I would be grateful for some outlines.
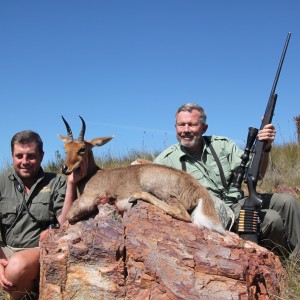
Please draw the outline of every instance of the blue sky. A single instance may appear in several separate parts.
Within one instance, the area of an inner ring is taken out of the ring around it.
[[[257,0],[249,1],[234,0],[220,1],[169,0],[135,1],[93,1],[61,1],[0,1],[0,97],[1,103],[0,134],[1,164],[10,161],[10,141],[13,134],[24,129],[31,129],[39,132],[44,141],[45,161],[53,159],[56,149],[63,153],[63,145],[57,134],[66,132],[61,116],[66,117],[76,137],[81,127],[79,114],[85,119],[87,126],[86,139],[114,135],[114,139],[109,144],[94,150],[97,157],[111,152],[114,156],[123,156],[133,150],[159,151],[176,142],[174,123],[174,113],[180,105],[189,102],[195,102],[203,106],[207,112],[209,128],[207,133],[228,136],[243,148],[249,127],[259,127],[270,93],[288,31],[292,33],[290,43],[277,87],[278,99],[273,120],[278,132],[276,139],[277,145],[296,140],[296,131],[293,118],[300,114],[299,95],[300,61],[300,1]]]

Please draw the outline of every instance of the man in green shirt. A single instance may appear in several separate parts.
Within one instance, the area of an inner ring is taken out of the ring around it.
[[[169,147],[160,154],[153,162],[156,163],[170,166],[179,169],[185,170],[199,180],[200,183],[207,188],[214,197],[223,201],[228,209],[233,212],[235,216],[232,221],[236,221],[242,204],[244,200],[241,191],[231,185],[232,177],[235,171],[241,162],[241,158],[244,152],[236,146],[234,142],[225,137],[219,136],[211,136],[207,137],[203,136],[208,127],[206,120],[206,114],[203,108],[196,104],[191,103],[180,106],[176,113],[176,124],[175,124],[178,143]],[[290,195],[282,194],[262,194],[263,203],[260,215],[260,222],[259,243],[268,248],[279,251],[282,247],[288,251],[291,258],[299,253],[300,229],[300,207],[296,199]],[[262,157],[260,168],[260,176],[264,177],[268,164],[270,150],[275,137],[276,131],[272,124],[267,124],[258,134],[259,139],[265,141],[265,151]],[[226,182],[224,187],[218,165],[208,144],[210,144],[215,151],[223,171]],[[227,219],[225,227],[229,228],[231,219]]]
[[[0,176],[0,225],[1,232],[0,253],[0,283],[3,289],[9,293],[13,299],[19,299],[28,294],[34,289],[38,282],[39,276],[39,239],[41,232],[50,226],[61,225],[66,221],[66,216],[69,209],[73,202],[77,197],[76,184],[81,178],[85,176],[85,167],[79,169],[77,173],[69,175],[66,182],[65,178],[60,175],[44,172],[41,166],[44,154],[43,147],[43,143],[39,135],[31,130],[20,132],[14,135],[11,141],[11,147],[13,163],[13,170],[5,173]]]

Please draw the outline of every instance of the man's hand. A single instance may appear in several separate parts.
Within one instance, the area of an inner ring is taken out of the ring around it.
[[[268,149],[271,145],[273,142],[275,138],[276,132],[276,130],[273,124],[266,124],[263,129],[259,131],[257,137],[258,135],[259,140],[264,141],[266,141],[265,145],[265,149]]]
[[[8,291],[13,291],[15,289],[13,283],[12,283],[8,280],[7,279],[4,274],[5,273],[5,269],[8,264],[8,261],[5,259],[0,259],[0,283],[3,289],[3,290]]]
[[[87,175],[88,166],[88,162],[87,157],[83,157],[82,162],[81,160],[80,166],[69,175],[68,176],[68,183],[75,185],[82,179]]]

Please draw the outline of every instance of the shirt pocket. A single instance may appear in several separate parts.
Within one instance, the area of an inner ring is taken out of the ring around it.
[[[192,162],[190,162],[187,166],[187,173],[191,175],[199,181],[200,181],[200,182],[204,180],[204,176],[205,176],[202,170],[200,169],[199,168],[196,163]]]
[[[223,169],[223,171],[225,175],[229,174],[231,170],[230,165],[228,161],[228,158],[225,156],[221,156],[220,158],[220,162]]]
[[[231,170],[230,165],[226,156],[220,156],[219,159],[224,175],[227,181],[228,176],[229,177]],[[216,162],[217,161],[213,161],[210,166],[211,170],[213,170],[213,171],[219,179],[220,183],[221,181],[221,176],[219,168]]]
[[[0,211],[3,225],[12,225],[16,218],[17,214],[17,210],[16,206],[11,199],[10,199],[3,197],[0,202]]]
[[[30,208],[30,212],[38,221],[47,222],[54,220],[53,219],[53,215],[50,211],[51,207],[50,203],[51,203],[50,195],[48,199],[48,197],[36,197],[32,203]]]

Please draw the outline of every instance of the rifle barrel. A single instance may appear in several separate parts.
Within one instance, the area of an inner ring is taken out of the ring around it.
[[[285,44],[280,61],[276,74],[274,82],[271,90],[270,97],[272,97],[274,95],[281,70],[284,60],[288,46],[291,35],[291,32],[288,32]]]

